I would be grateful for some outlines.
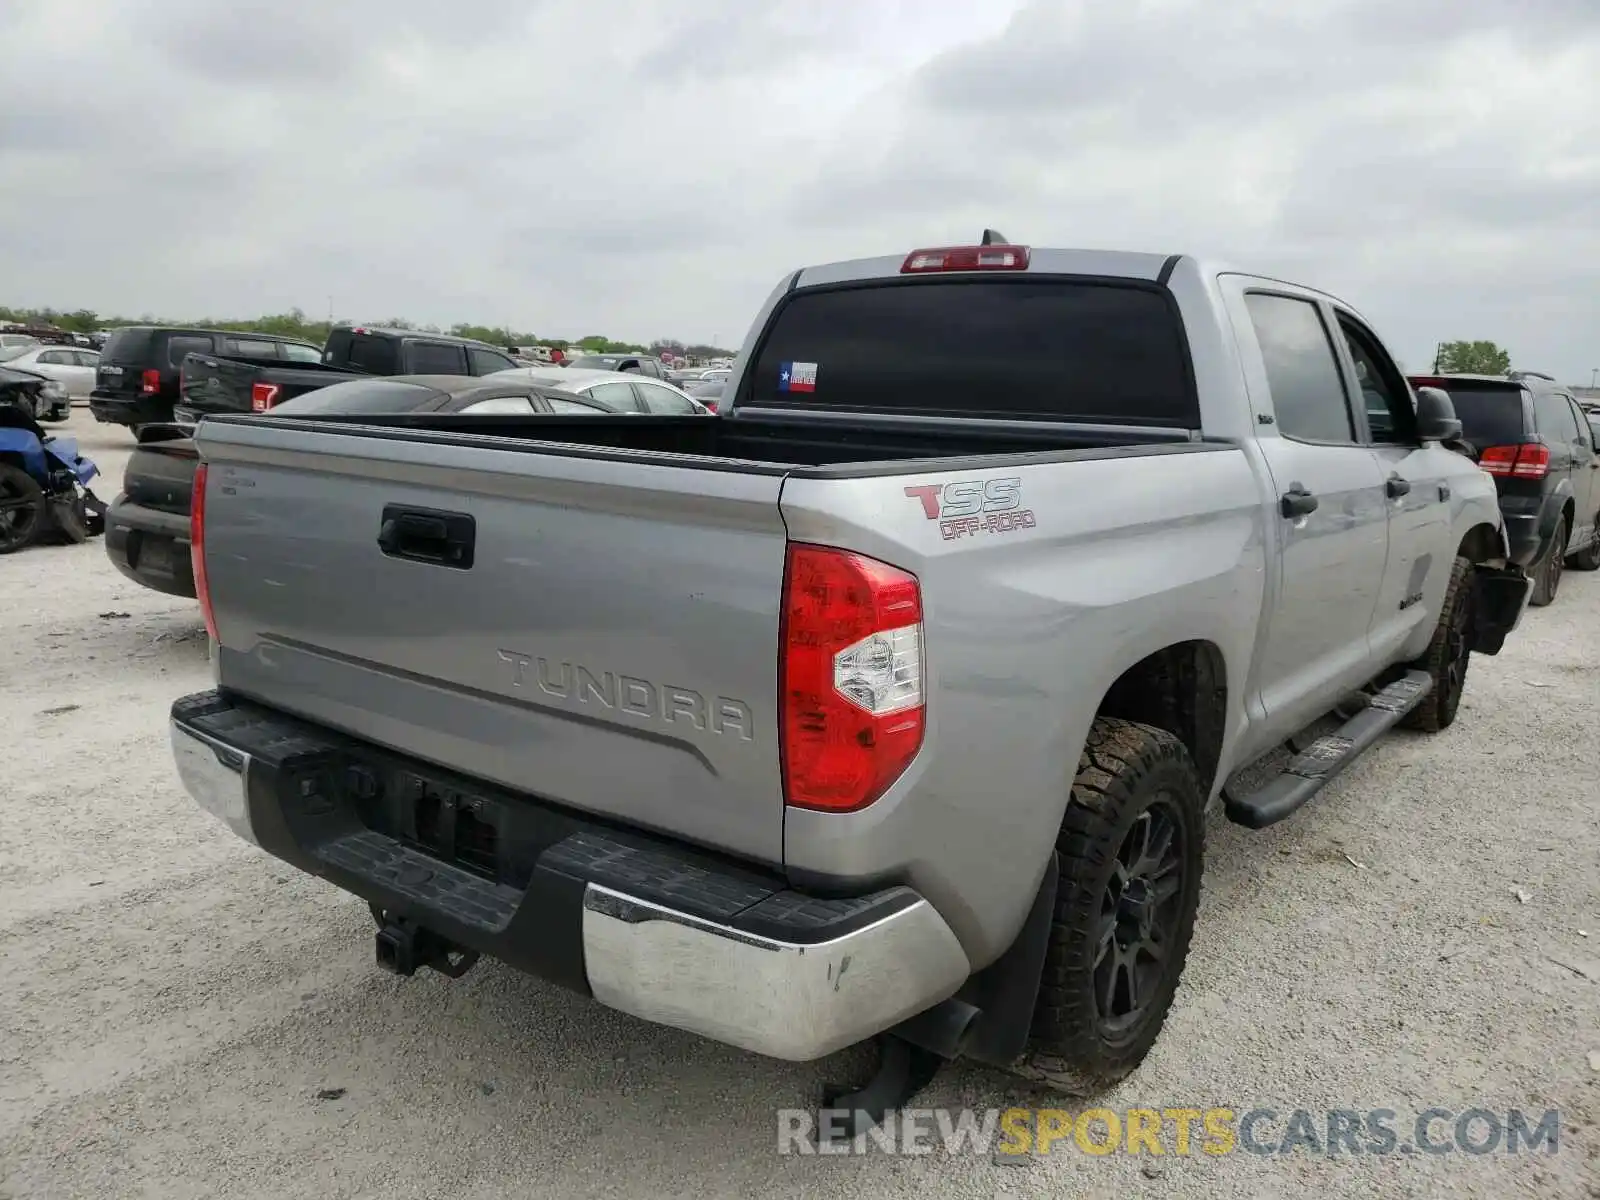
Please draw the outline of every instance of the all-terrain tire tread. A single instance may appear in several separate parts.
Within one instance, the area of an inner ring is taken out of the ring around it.
[[[1103,1089],[1131,1072],[1148,1052],[1164,1022],[1185,963],[1193,929],[1204,843],[1204,804],[1197,774],[1185,745],[1168,731],[1121,719],[1101,717],[1094,721],[1083,751],[1057,842],[1061,868],[1051,936],[1032,1028],[1030,1050],[1012,1070],[1061,1093],[1080,1095]],[[1167,775],[1166,787],[1180,794],[1186,813],[1187,891],[1167,984],[1157,998],[1145,1029],[1132,1042],[1108,1054],[1079,990],[1084,974],[1092,974],[1095,943],[1092,932],[1099,918],[1100,877],[1120,848],[1122,825],[1130,807],[1138,803],[1138,785],[1153,775]]]
[[[1428,696],[1400,722],[1401,727],[1431,733],[1439,732],[1454,722],[1455,710],[1444,711],[1445,696],[1440,686],[1448,656],[1448,633],[1455,605],[1467,602],[1465,592],[1470,585],[1471,563],[1463,557],[1458,557],[1453,561],[1448,587],[1441,606],[1439,619],[1427,651],[1413,666],[1428,673],[1434,685]]]

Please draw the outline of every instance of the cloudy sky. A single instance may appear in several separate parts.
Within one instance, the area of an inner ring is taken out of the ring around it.
[[[351,318],[506,324],[552,336],[739,338],[758,301],[790,266],[973,239],[988,224],[1025,243],[1209,253],[1339,292],[1374,320],[1409,366],[1426,367],[1435,340],[1489,338],[1509,347],[1515,363],[1586,384],[1600,361],[1600,3],[1595,0],[811,0],[323,0],[13,0],[0,6],[0,302],[194,318],[301,308]]]

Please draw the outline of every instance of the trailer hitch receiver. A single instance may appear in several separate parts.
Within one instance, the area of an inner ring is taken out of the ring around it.
[[[456,946],[441,936],[409,919],[385,912],[373,906],[373,915],[379,926],[375,938],[375,958],[379,968],[403,977],[413,976],[420,968],[430,968],[452,978],[460,978],[476,964],[480,954]]]

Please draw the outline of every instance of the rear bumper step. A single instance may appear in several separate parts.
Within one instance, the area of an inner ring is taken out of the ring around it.
[[[1432,679],[1424,672],[1412,670],[1371,697],[1368,705],[1331,733],[1318,738],[1288,763],[1284,770],[1259,789],[1243,796],[1224,790],[1225,811],[1230,820],[1251,829],[1260,829],[1285,819],[1311,799],[1411,711],[1432,691]]]
[[[970,965],[951,929],[927,901],[907,887],[891,887],[861,897],[823,898],[790,890],[780,876],[647,835],[602,825],[544,802],[431,767],[215,691],[184,698],[173,705],[170,736],[180,777],[194,800],[242,838],[467,951],[483,953],[588,994],[609,1007],[782,1060],[807,1061],[870,1037],[952,995],[969,978]]]

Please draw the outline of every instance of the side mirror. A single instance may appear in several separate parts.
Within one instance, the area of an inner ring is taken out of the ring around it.
[[[1419,387],[1417,391],[1416,415],[1417,419],[1417,435],[1422,442],[1444,442],[1460,439],[1462,431],[1462,426],[1448,393],[1435,387]]]

